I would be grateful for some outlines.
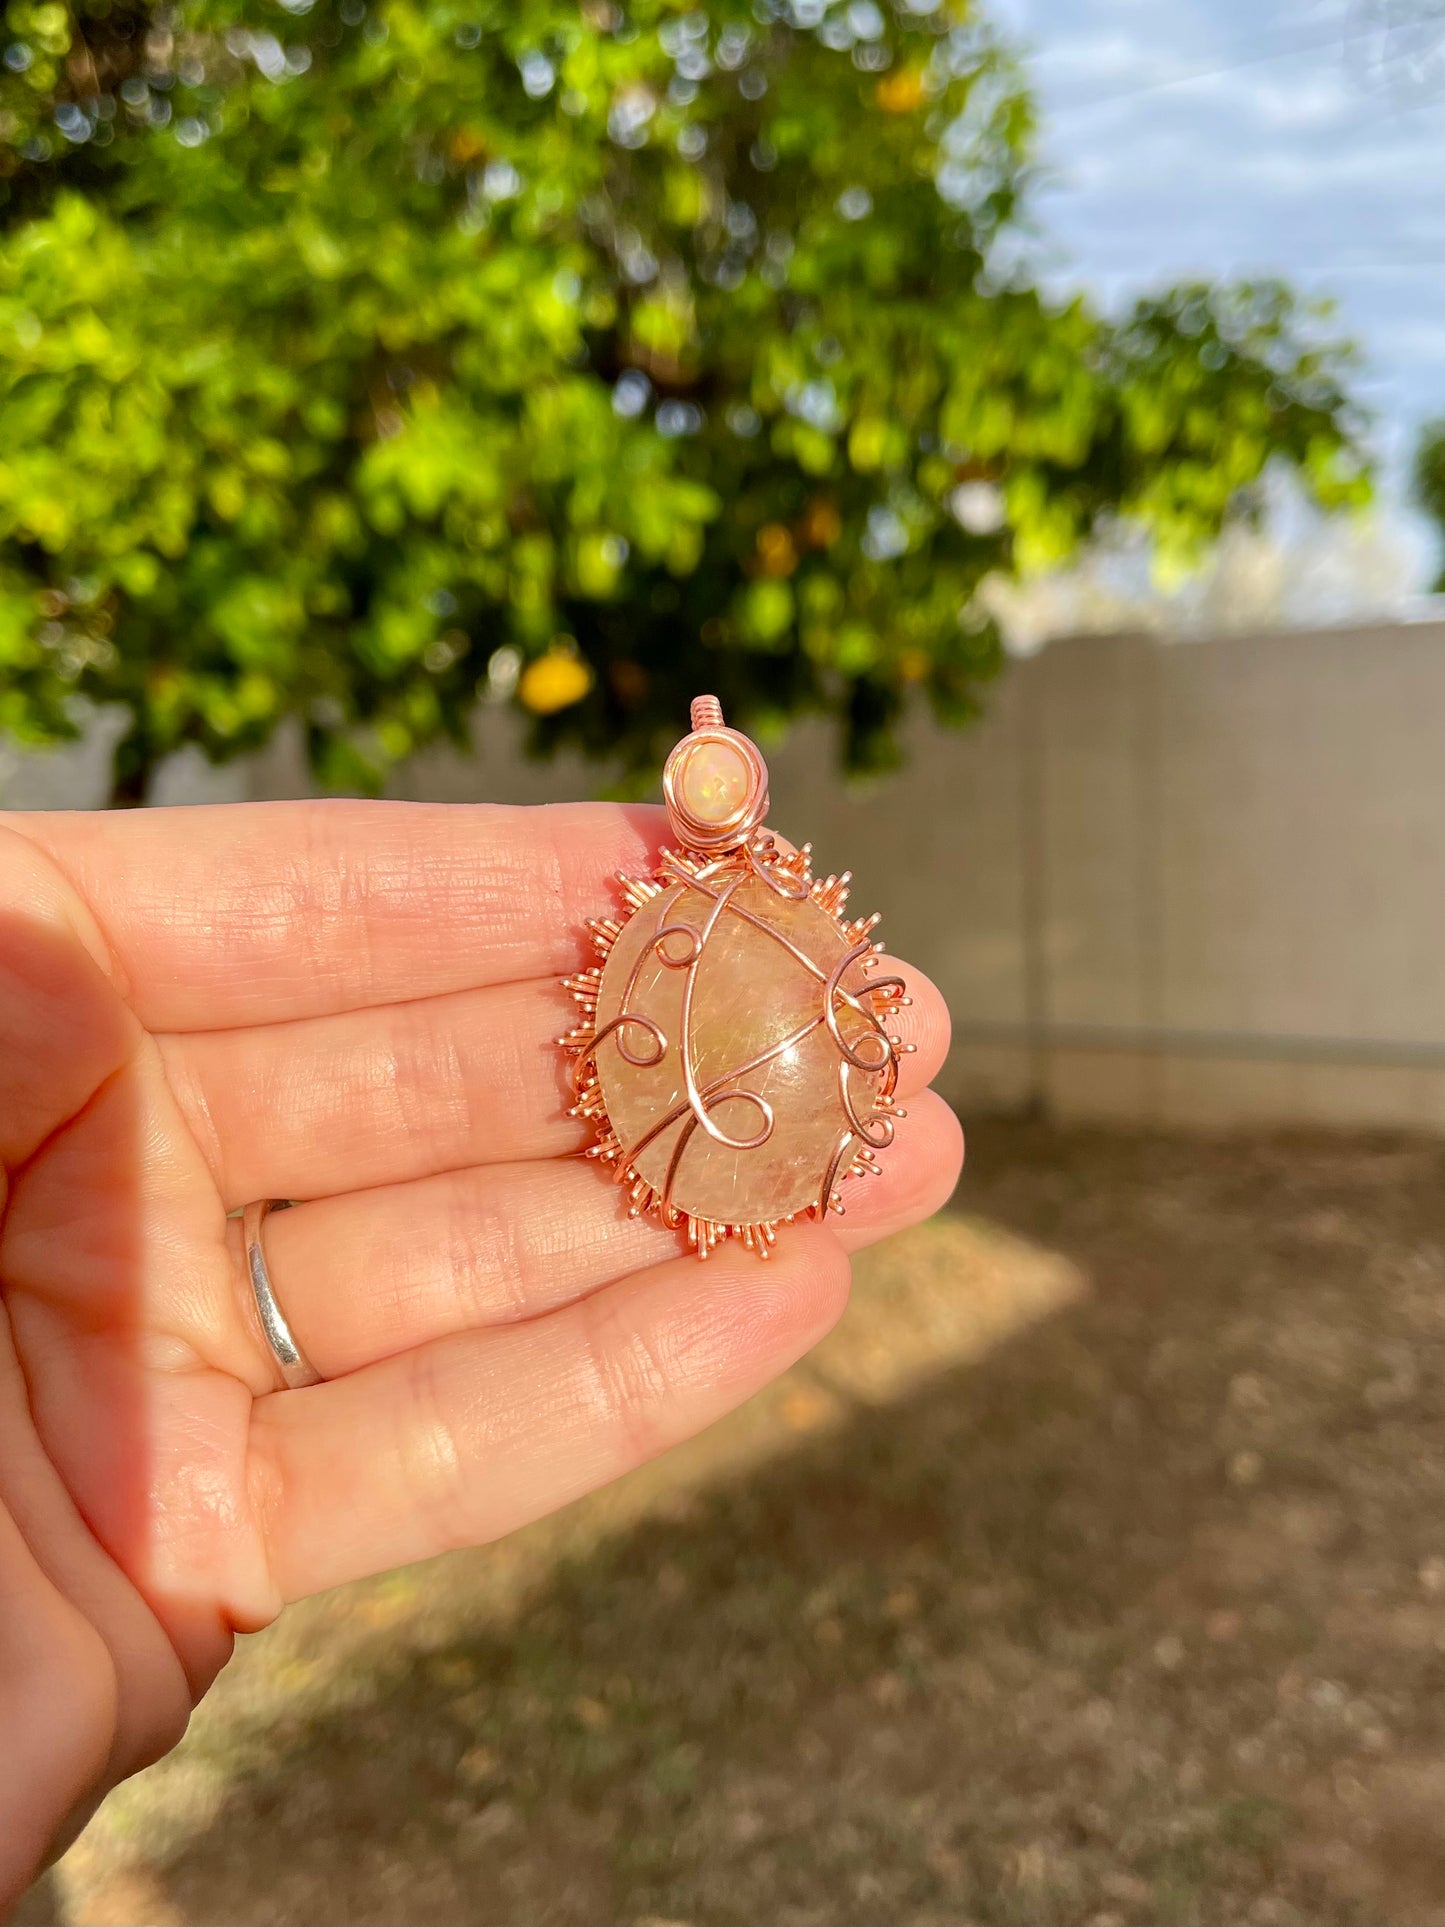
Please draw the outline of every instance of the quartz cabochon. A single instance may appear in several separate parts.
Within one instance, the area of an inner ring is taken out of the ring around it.
[[[835,919],[810,898],[787,900],[758,877],[747,877],[723,911],[696,964],[691,1036],[695,1083],[701,1091],[822,1015],[824,984],[767,932],[779,931],[829,975],[850,947]],[[774,1111],[773,1132],[754,1149],[730,1149],[697,1127],[684,1149],[673,1186],[672,1204],[694,1217],[743,1226],[785,1218],[816,1204],[848,1122],[839,1091],[841,1055],[826,1026],[821,1023],[777,1058],[727,1084],[765,1099]],[[684,923],[700,931],[714,907],[711,897],[690,885],[675,885],[634,913],[614,943],[602,976],[596,1013],[599,1033],[618,1016],[633,968],[642,960],[628,1009],[657,1023],[668,1045],[657,1064],[633,1067],[621,1055],[619,1035],[635,1056],[651,1056],[656,1042],[638,1025],[604,1036],[596,1051],[596,1067],[610,1123],[623,1148],[623,1159],[661,1193],[678,1139],[689,1121],[679,1044],[686,973],[649,953],[665,925]],[[712,1120],[733,1139],[753,1138],[764,1122],[756,1103],[727,1096],[714,1106]],[[859,1116],[868,1117],[883,1076],[848,1068],[849,1087]],[[866,1015],[840,1003],[839,1028],[851,1046],[876,1026]],[[867,991],[861,961],[848,967],[841,986],[856,995]],[[678,1106],[683,1112],[633,1158],[632,1147]],[[681,935],[667,939],[667,954],[681,959],[690,947]],[[736,911],[747,911],[767,928],[751,923]]]

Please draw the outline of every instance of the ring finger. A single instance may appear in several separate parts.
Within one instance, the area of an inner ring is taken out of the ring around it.
[[[268,1272],[293,1334],[322,1375],[330,1379],[452,1333],[533,1318],[588,1295],[610,1281],[677,1256],[681,1237],[652,1218],[628,1218],[624,1193],[581,1159],[548,1159],[478,1167],[297,1206],[267,1219],[264,1236]],[[845,1188],[845,1216],[831,1222],[846,1246],[856,1249],[933,1212],[952,1190],[961,1157],[961,1138],[954,1116],[934,1093],[910,1100],[908,1116],[875,1182],[854,1181]],[[232,1226],[239,1294],[250,1293],[242,1263],[239,1226]],[[274,1383],[275,1373],[256,1340],[259,1384]]]

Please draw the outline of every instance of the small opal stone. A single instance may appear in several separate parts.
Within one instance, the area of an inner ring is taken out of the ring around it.
[[[884,1074],[848,1065],[825,1021],[825,982],[850,947],[836,920],[810,897],[785,898],[757,875],[746,875],[719,908],[728,873],[699,886],[676,884],[637,911],[612,945],[598,991],[598,1033],[627,1011],[633,1019],[604,1035],[596,1050],[597,1073],[623,1161],[682,1212],[722,1224],[756,1224],[789,1216],[825,1199],[856,1145],[841,1095],[845,1082],[858,1116],[869,1117]],[[840,986],[863,1006],[834,997],[839,1030],[851,1049],[878,1026],[866,1003],[867,978],[857,960],[844,970]],[[689,1097],[685,1063],[705,1113],[732,1144],[707,1134]]]
[[[742,809],[749,791],[750,771],[746,759],[734,745],[722,741],[705,741],[697,745],[686,758],[679,784],[681,799],[686,809],[698,822],[711,825],[724,823]]]

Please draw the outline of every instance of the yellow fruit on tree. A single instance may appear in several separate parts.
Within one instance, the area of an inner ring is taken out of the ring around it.
[[[553,649],[528,664],[520,675],[517,693],[523,705],[537,715],[553,714],[578,702],[589,692],[594,680],[590,666],[568,650]]]

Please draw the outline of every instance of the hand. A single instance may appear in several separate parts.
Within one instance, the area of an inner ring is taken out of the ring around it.
[[[588,1134],[569,1119],[556,1037],[573,1019],[556,979],[582,961],[582,921],[612,906],[611,873],[651,866],[661,813],[593,805],[526,810],[335,803],[0,818],[0,1898],[0,1913],[112,1784],[172,1746],[240,1631],[264,1627],[288,1600],[387,1567],[500,1536],[626,1471],[731,1409],[816,1342],[844,1307],[850,1251],[931,1212],[950,1192],[962,1154],[955,1120],[925,1086],[946,1049],[947,1017],[937,993],[914,972],[902,1082],[910,1110],[878,1183],[851,1185],[843,1221],[788,1227],[770,1264],[730,1245],[702,1266],[657,1222],[628,1220],[621,1191],[576,1155]],[[287,1392],[259,1335],[232,1210],[267,1195],[307,1200],[266,1224],[268,1266],[289,1323],[327,1383]]]

